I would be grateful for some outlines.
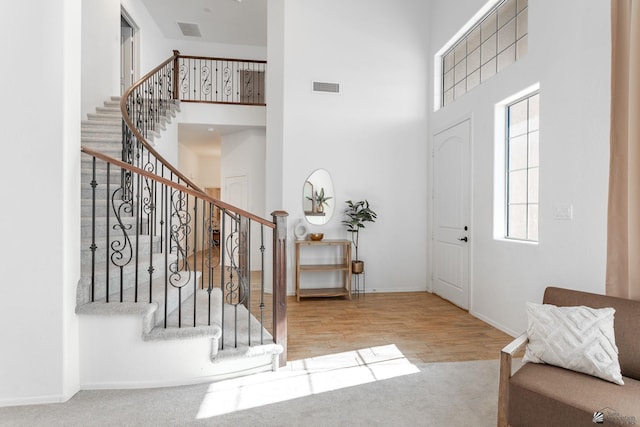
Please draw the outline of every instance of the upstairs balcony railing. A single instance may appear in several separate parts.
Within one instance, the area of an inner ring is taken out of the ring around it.
[[[176,81],[177,85],[175,92],[180,100],[186,102],[225,103],[248,105],[265,105],[265,81],[266,61],[254,61],[218,58],[211,58],[179,55],[174,62],[174,75],[178,76]]]
[[[156,316],[156,328],[195,328],[221,323],[224,333],[219,346],[250,346],[272,342],[281,345],[280,365],[286,364],[286,212],[274,212],[269,220],[210,197],[157,152],[148,141],[150,134],[159,131],[162,122],[178,101],[264,105],[264,62],[181,56],[174,50],[174,55],[145,76],[124,94],[121,101],[122,121],[122,158],[118,160],[86,148],[81,151],[92,158],[90,188],[85,189],[85,198],[91,197],[91,224],[82,231],[91,238],[91,271],[84,302],[155,302],[160,308]]]
[[[227,104],[265,106],[265,83],[266,61],[257,61],[180,55],[179,51],[174,51],[173,56],[143,78],[126,92],[122,100],[123,113],[127,113],[133,126],[139,131],[141,136],[146,139],[161,126],[161,119],[176,101]]]

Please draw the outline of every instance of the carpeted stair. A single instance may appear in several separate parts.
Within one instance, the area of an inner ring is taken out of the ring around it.
[[[166,285],[165,268],[172,260],[160,252],[160,238],[144,235],[133,244],[138,261],[137,270],[134,261],[121,269],[106,262],[106,250],[121,238],[117,231],[111,231],[117,222],[114,212],[120,208],[119,202],[106,202],[121,180],[120,168],[112,167],[109,173],[104,162],[98,161],[94,173],[92,158],[87,155],[82,155],[81,222],[81,279],[78,287],[76,312],[82,316],[102,317],[106,323],[114,316],[136,316],[141,325],[140,341],[165,342],[163,348],[169,354],[179,354],[178,347],[173,350],[166,345],[180,346],[181,341],[195,339],[211,339],[211,348],[207,355],[209,364],[226,360],[259,356],[270,358],[272,367],[282,348],[274,344],[272,338],[244,307],[223,306],[220,287],[210,291],[198,289],[201,273],[192,271],[184,274],[177,286]],[[121,140],[122,120],[119,97],[112,97],[82,122],[82,145],[118,159],[122,158]],[[151,143],[179,111],[179,104],[175,104],[161,120],[149,139]],[[253,344],[263,336],[265,345],[249,347],[244,344],[236,345],[238,335],[242,343],[250,332]],[[121,217],[124,224],[136,228],[136,222],[134,217]],[[230,370],[238,372],[250,371],[252,367],[243,367],[238,363]],[[232,325],[237,318],[240,329],[223,331],[226,325]],[[95,205],[91,185],[94,175],[97,183]],[[97,247],[94,254],[91,249],[93,232]],[[106,284],[107,273],[109,278],[108,302]],[[92,270],[95,278],[93,289],[91,284]],[[206,367],[202,367],[203,375],[211,370]],[[197,313],[194,326],[194,306]],[[181,382],[172,377],[169,382]],[[107,192],[107,178],[111,184]],[[85,323],[96,325],[95,320]],[[96,227],[92,227],[94,214]],[[194,381],[185,377],[185,382]],[[92,292],[96,297],[91,301]]]
[[[167,327],[177,327],[178,306],[191,298],[201,275],[197,272],[186,272],[174,286],[165,286],[165,266],[175,259],[174,255],[165,256],[160,250],[160,236],[141,235],[136,241],[131,240],[132,256],[138,258],[138,263],[132,262],[126,264],[122,269],[105,263],[107,250],[123,240],[122,234],[112,228],[118,222],[114,213],[120,208],[122,202],[114,201],[112,206],[106,200],[117,187],[121,177],[120,168],[112,167],[108,174],[104,162],[97,162],[94,173],[91,156],[82,156],[82,207],[81,230],[82,242],[81,259],[82,277],[77,296],[77,311],[81,314],[94,314],[111,312],[126,313],[131,304],[115,307],[121,303],[149,303],[155,316],[151,322],[143,322],[143,338],[149,339],[168,335],[177,340],[183,335],[190,337],[190,333],[178,330],[168,334],[152,333],[155,328],[164,328],[165,305],[168,318],[175,320],[175,325],[168,321]],[[113,97],[88,115],[88,119],[82,123],[82,145],[111,156],[117,159],[121,158],[122,119],[119,97]],[[179,104],[174,104],[152,133],[156,136],[179,110]],[[215,326],[205,328],[207,333],[217,338],[221,335],[221,315],[214,314],[210,323]],[[131,227],[130,235],[135,235],[136,220],[133,216],[120,216],[123,224]],[[93,198],[93,190],[89,183],[95,178],[97,184],[95,205]],[[220,301],[219,290],[214,290],[212,298],[218,306]],[[92,233],[96,241],[95,253],[91,251]],[[109,278],[108,303],[106,284],[107,273]],[[92,268],[95,284],[91,290]],[[111,183],[107,190],[107,177]],[[139,312],[138,308],[130,308],[134,312]],[[94,256],[97,262],[92,266]],[[193,318],[190,323],[184,323],[193,326]],[[96,297],[91,301],[92,292]],[[107,243],[107,230],[110,234]],[[148,273],[152,265],[152,274]]]

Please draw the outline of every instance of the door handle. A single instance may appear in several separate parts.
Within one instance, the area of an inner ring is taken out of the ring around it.
[[[457,239],[460,241],[462,241],[467,242],[468,240],[467,236],[460,238]]]

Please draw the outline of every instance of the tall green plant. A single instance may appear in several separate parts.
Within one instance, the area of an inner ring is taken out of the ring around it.
[[[347,231],[351,233],[351,239],[355,248],[355,260],[359,260],[358,255],[359,231],[365,228],[365,222],[375,222],[377,215],[370,207],[369,202],[366,200],[355,202],[349,200],[346,201],[347,207],[345,211],[346,219],[341,222],[346,225]]]

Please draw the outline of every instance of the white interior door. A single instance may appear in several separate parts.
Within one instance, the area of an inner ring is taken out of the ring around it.
[[[246,175],[241,176],[227,177],[224,180],[224,201],[241,209],[248,210],[248,179]]]
[[[121,18],[121,46],[120,53],[121,57],[120,64],[120,81],[121,95],[130,87],[135,83],[135,48],[134,44],[135,40],[134,35],[134,30],[125,19]]]
[[[470,174],[470,120],[466,120],[435,135],[433,156],[434,166],[433,192],[434,206],[433,211],[434,217],[433,247],[433,289],[435,293],[464,309],[469,309],[469,260]]]

